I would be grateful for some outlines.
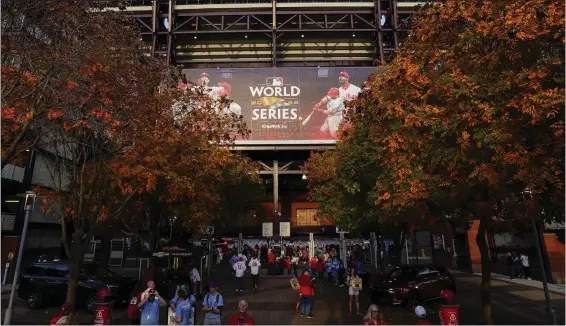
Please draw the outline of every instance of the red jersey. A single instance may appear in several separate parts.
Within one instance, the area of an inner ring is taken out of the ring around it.
[[[274,264],[276,259],[276,257],[274,253],[272,251],[268,256],[268,263],[270,264]]]
[[[376,321],[372,320],[364,319],[362,323],[364,325],[388,325],[383,321]]]
[[[243,318],[243,321],[239,314],[239,313],[232,315],[231,315],[228,320],[228,325],[255,325],[255,320],[251,317],[247,315],[246,314]]]
[[[284,261],[285,262],[285,266],[287,269],[291,269],[292,265],[291,262],[291,258],[288,256],[287,256]]]
[[[298,281],[300,286],[299,293],[304,296],[314,296],[314,288],[312,284],[312,280],[310,276],[304,274],[298,278]]]
[[[139,302],[140,304],[142,292],[141,292],[136,295],[138,296],[132,296],[129,303],[128,310],[127,315],[128,313],[128,319],[133,320],[138,320],[140,317],[140,312],[138,306]]]
[[[319,259],[317,262],[317,269],[319,273],[323,273],[325,269],[325,263],[323,259]]]
[[[317,267],[317,260],[314,256],[310,261],[310,263],[309,267],[312,269],[316,269]]]

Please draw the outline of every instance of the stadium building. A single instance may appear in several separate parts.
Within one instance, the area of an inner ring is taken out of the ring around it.
[[[185,1],[132,1],[128,9],[142,26],[142,37],[151,47],[152,55],[165,56],[170,64],[183,66],[190,81],[207,86],[212,96],[226,95],[235,102],[230,109],[243,115],[252,132],[249,139],[237,141],[234,150],[241,151],[261,164],[266,193],[264,202],[238,221],[232,237],[241,232],[245,235],[262,236],[262,222],[273,222],[273,234],[279,235],[279,222],[289,222],[291,236],[311,233],[335,235],[336,229],[331,221],[320,221],[315,218],[317,203],[307,201],[308,166],[303,170],[311,151],[333,148],[338,119],[312,109],[329,93],[331,88],[344,89],[336,95],[344,100],[355,96],[378,63],[390,60],[408,32],[407,23],[415,6],[425,3],[388,0],[360,1],[254,0],[189,0]],[[341,105],[332,100],[322,104],[321,109]]]
[[[306,239],[309,233],[321,238],[337,237],[334,222],[315,218],[318,203],[307,200],[308,167],[306,162],[311,152],[332,149],[335,145],[335,132],[341,118],[321,111],[340,112],[342,101],[354,98],[364,82],[380,63],[390,61],[407,36],[411,14],[426,1],[366,0],[140,0],[128,2],[126,9],[139,23],[141,35],[152,55],[165,57],[170,64],[183,66],[190,81],[206,86],[212,97],[227,95],[233,102],[229,110],[241,113],[252,130],[250,138],[237,141],[233,149],[244,153],[262,165],[261,173],[265,187],[265,199],[235,222],[228,232],[224,230],[222,236],[237,237],[240,232],[246,237],[260,238],[267,232],[275,238],[282,234],[297,239]],[[469,228],[453,228],[448,223],[423,231],[415,232],[405,244],[403,255],[409,263],[434,263],[469,271],[476,270],[479,265],[479,252],[474,240],[478,223],[472,223]],[[23,221],[21,198],[15,195],[37,185],[49,187],[49,180],[45,177],[46,161],[41,152],[32,150],[25,166],[8,165],[2,169],[2,265],[13,262],[18,249]],[[84,262],[99,261],[115,267],[140,266],[144,255],[132,245],[136,240],[120,235],[107,235],[91,240]],[[60,227],[57,221],[36,207],[30,222],[26,243],[27,261],[32,261],[41,253],[61,256]],[[543,249],[547,271],[552,271],[552,280],[560,282],[564,277],[564,250],[563,225],[545,226]],[[533,248],[532,242],[509,234],[490,234],[490,251],[497,256],[510,248],[520,246]],[[5,272],[3,279],[11,278],[13,263]],[[506,269],[505,261],[501,260],[497,265]],[[166,226],[163,231],[167,235],[172,228]]]

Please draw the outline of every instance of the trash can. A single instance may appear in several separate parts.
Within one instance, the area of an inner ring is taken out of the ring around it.
[[[94,305],[94,326],[110,325],[111,323],[112,309],[114,305],[115,301],[111,293],[108,288],[102,288],[97,291],[96,298]]]

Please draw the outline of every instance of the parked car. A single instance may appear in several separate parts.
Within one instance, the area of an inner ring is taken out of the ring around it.
[[[373,279],[371,285],[371,301],[374,303],[389,303],[394,305],[398,305],[402,304],[410,306],[414,305],[419,302],[439,298],[442,290],[449,289],[455,292],[455,285],[454,278],[446,268],[430,265],[401,265],[382,277]]]
[[[46,303],[58,305],[63,303],[66,298],[69,281],[68,274],[68,263],[64,261],[57,261],[53,262],[37,262],[28,267],[24,274],[20,277],[18,291],[18,296],[26,300],[27,306],[31,309],[36,309],[41,307]],[[107,287],[111,292],[116,304],[124,304],[129,302],[129,296],[136,283],[135,278],[118,276],[107,269],[94,266],[85,266],[80,273],[77,291],[77,305],[84,307],[88,312],[93,312],[96,293],[100,288]]]

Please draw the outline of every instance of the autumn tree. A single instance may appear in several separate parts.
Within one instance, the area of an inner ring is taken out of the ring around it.
[[[207,189],[216,187],[226,179],[220,177],[227,166],[234,166],[234,170],[256,179],[246,161],[238,162],[235,154],[223,147],[237,136],[245,137],[248,132],[240,117],[219,112],[222,107],[199,92],[158,92],[158,86],[182,79],[178,71],[147,55],[147,49],[140,40],[136,26],[124,12],[97,8],[98,2],[49,0],[30,3],[15,1],[2,1],[3,46],[2,67],[2,116],[3,164],[13,160],[31,146],[43,153],[52,182],[51,189],[38,189],[44,203],[43,208],[61,221],[63,246],[69,261],[69,283],[66,300],[75,305],[79,274],[83,258],[84,240],[96,224],[111,220],[131,225],[137,222],[132,213],[150,207],[154,202],[144,199],[155,198],[165,204],[182,203],[189,197],[186,225],[192,224],[191,218],[202,223],[214,209],[214,196]],[[171,107],[179,100],[192,104],[178,117]],[[107,0],[103,5],[112,6]]]
[[[349,144],[352,151],[363,147],[368,140],[374,148],[366,148],[375,165],[371,170],[378,175],[370,196],[382,215],[394,217],[409,211],[424,220],[455,215],[481,221],[476,241],[481,253],[482,265],[482,300],[485,323],[492,324],[490,289],[491,263],[485,238],[488,231],[502,223],[509,226],[528,223],[521,211],[524,207],[521,193],[527,188],[538,189],[538,211],[554,212],[540,216],[549,219],[562,219],[564,212],[564,110],[564,3],[559,1],[531,0],[497,1],[453,1],[429,4],[414,16],[411,34],[386,72],[371,79],[351,111],[350,129],[344,131],[341,141]],[[367,141],[356,134],[360,131],[367,131]]]

